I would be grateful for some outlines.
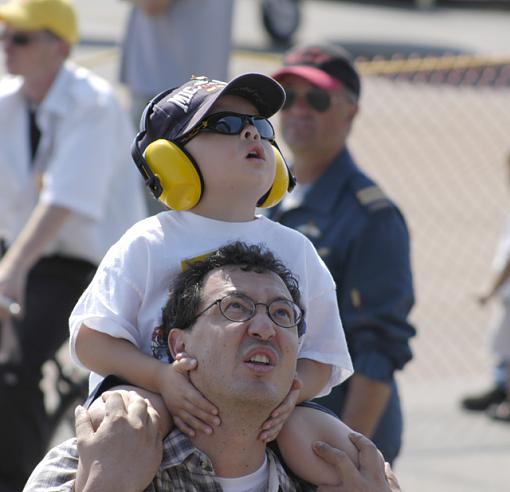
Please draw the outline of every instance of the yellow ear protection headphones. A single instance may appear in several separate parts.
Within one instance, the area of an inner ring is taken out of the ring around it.
[[[172,210],[187,210],[192,208],[200,201],[204,188],[204,182],[197,163],[181,144],[162,138],[158,138],[150,143],[145,150],[145,156],[141,149],[141,142],[145,137],[150,138],[149,118],[158,102],[175,89],[171,89],[160,94],[150,101],[141,118],[142,126],[133,143],[131,150],[132,156],[147,185],[155,197]],[[280,202],[287,191],[291,192],[295,185],[295,179],[288,167],[274,139],[271,146],[275,156],[275,175],[272,186],[257,202],[257,206],[263,208],[269,208]],[[158,134],[166,134],[166,131],[159,131]]]

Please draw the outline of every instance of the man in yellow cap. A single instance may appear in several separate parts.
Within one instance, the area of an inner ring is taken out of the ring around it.
[[[130,122],[107,82],[66,60],[78,38],[77,20],[70,0],[13,0],[0,6],[0,29],[7,75],[0,83],[0,278],[0,492],[20,490],[31,471],[46,449],[48,432],[42,394],[39,388],[42,366],[67,339],[69,314],[105,252],[131,224],[145,216],[143,192],[129,153],[133,132]]]

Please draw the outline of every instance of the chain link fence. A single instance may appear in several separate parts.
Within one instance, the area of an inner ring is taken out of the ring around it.
[[[496,306],[481,308],[475,299],[490,280],[492,258],[509,209],[510,176],[506,161],[510,146],[510,60],[469,56],[424,57],[395,55],[391,58],[357,59],[357,65],[363,76],[361,109],[350,138],[350,147],[358,163],[372,176],[403,210],[412,235],[413,261],[417,302],[411,316],[419,332],[413,343],[415,358],[402,374],[407,379],[425,379],[488,374],[492,365],[487,345],[487,329]],[[265,56],[251,57],[246,66],[238,61],[234,67],[236,72],[257,70],[270,73],[281,60]]]
[[[406,380],[478,376],[490,373],[492,360],[488,351],[487,336],[491,318],[496,315],[497,306],[480,307],[475,298],[491,280],[491,262],[510,206],[510,173],[506,163],[510,148],[510,58],[450,55],[438,57],[394,54],[391,58],[357,58],[356,63],[363,77],[361,108],[353,129],[349,145],[357,161],[382,187],[403,210],[412,235],[413,261],[417,302],[411,316],[419,332],[413,342],[415,357],[402,374]],[[249,71],[258,71],[269,74],[280,65],[281,57],[270,54],[237,51],[232,60],[231,75]],[[98,60],[91,60],[97,69]]]

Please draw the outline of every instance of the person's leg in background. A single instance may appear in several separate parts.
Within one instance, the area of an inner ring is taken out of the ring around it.
[[[507,368],[504,361],[500,361],[493,369],[493,385],[487,389],[480,392],[468,395],[461,400],[461,405],[465,410],[476,411],[484,411],[493,405],[500,403],[506,399],[506,391],[505,389],[507,373]]]
[[[502,403],[508,396],[506,387],[509,376],[508,363],[510,359],[510,302],[504,300],[501,304],[501,311],[497,311],[489,329],[490,346],[490,350],[496,363],[495,364],[492,377],[493,383],[488,389],[465,397],[461,400],[461,406],[466,410],[483,412],[495,405]]]
[[[506,398],[502,401],[494,404],[488,407],[487,412],[488,416],[494,420],[510,423],[510,360],[504,362],[506,376],[505,387]]]
[[[94,266],[88,262],[57,257],[40,260],[30,272],[27,283],[26,304],[26,314],[22,320],[14,320],[13,327],[18,338],[20,359],[0,364],[0,492],[20,492],[33,469],[44,454],[48,445],[49,431],[44,404],[44,396],[39,386],[42,376],[42,366],[48,359],[52,358],[68,337],[68,320],[70,313],[79,297],[90,281],[95,270]]]
[[[510,300],[503,298],[503,314],[501,322],[497,325],[492,335],[492,350],[501,362],[498,367],[497,380],[504,393],[504,399],[500,402],[496,402],[492,405],[488,407],[487,412],[492,419],[510,423]]]

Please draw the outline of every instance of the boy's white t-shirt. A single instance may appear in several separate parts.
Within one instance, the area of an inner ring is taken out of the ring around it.
[[[103,259],[91,283],[82,295],[70,316],[70,337],[71,356],[74,362],[83,367],[76,354],[75,347],[76,336],[82,323],[100,332],[128,340],[148,355],[155,355],[152,347],[155,330],[162,325],[162,309],[166,303],[173,278],[181,271],[184,262],[214,251],[227,243],[239,240],[249,244],[263,244],[289,268],[299,281],[306,322],[306,332],[300,343],[299,357],[315,360],[332,366],[331,378],[318,396],[328,395],[332,387],[340,383],[352,374],[353,370],[338,309],[334,280],[310,241],[302,234],[262,216],[247,222],[225,222],[208,218],[189,212],[169,211],[144,219],[131,227],[117,243],[112,246]],[[91,390],[102,380],[101,376],[91,372],[89,386]]]

